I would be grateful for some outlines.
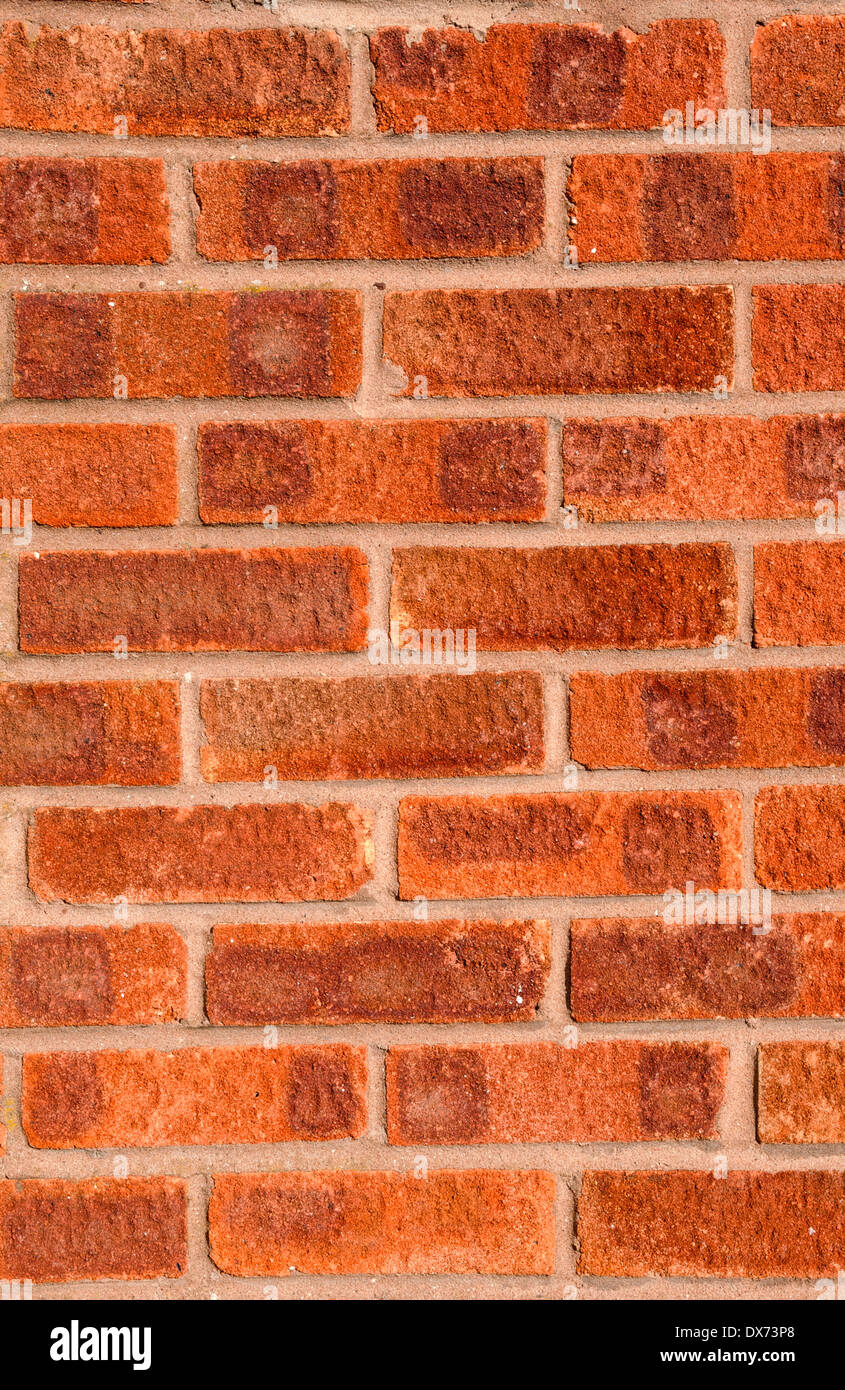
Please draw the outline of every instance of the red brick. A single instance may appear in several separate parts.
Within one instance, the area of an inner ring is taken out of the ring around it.
[[[170,253],[169,214],[162,160],[154,159],[63,159],[38,157],[0,160],[0,263],[135,264],[166,261]]]
[[[637,894],[659,893],[694,880],[697,888],[733,887],[739,885],[741,849],[740,800],[738,792],[658,792],[647,793],[590,792],[571,794],[427,797],[407,797],[400,802],[398,852],[400,896],[406,900],[418,895],[434,898]]]
[[[118,926],[60,927],[0,927],[0,1026],[10,1028],[26,1026],[141,1025],[164,1023],[183,1018],[186,1008],[187,947],[183,939],[171,926],[145,923],[124,929]]]
[[[20,21],[7,23],[0,34],[0,65],[8,77],[0,97],[0,125],[28,130],[88,131],[115,135],[115,117],[125,116],[129,135],[269,136],[307,136],[345,132],[349,125],[349,58],[337,34],[300,28],[268,27],[253,31],[157,29],[134,31],[87,26],[61,30],[44,26],[37,29]]]
[[[733,378],[733,290],[728,286],[674,286],[641,288],[434,290],[389,293],[384,300],[383,358],[407,376],[406,396],[413,393],[416,378],[424,377],[428,395],[436,397],[473,397],[667,391],[712,391],[719,376],[730,386]]]
[[[387,1057],[388,1140],[393,1144],[561,1143],[620,1142],[667,1139],[710,1139],[718,1137],[717,1116],[723,1102],[728,1049],[709,1044],[621,1042],[585,1042],[574,1048],[548,1042],[499,1046],[484,1045],[392,1048]]]
[[[349,651],[363,648],[366,631],[367,567],[362,552],[351,548],[319,547],[298,549],[146,551],[67,551],[20,556],[20,644],[23,651],[49,653],[114,650],[115,637],[124,635],[131,651]]]
[[[573,760],[588,767],[633,767],[652,770],[668,768],[824,766],[845,764],[845,670],[828,668],[754,668],[743,670],[625,672],[620,674],[576,673],[570,678],[570,750]]]
[[[568,241],[576,247],[580,263],[710,260],[841,260],[845,255],[836,191],[841,181],[841,157],[830,153],[725,153],[649,155],[579,155],[574,158],[567,193],[572,215]]]
[[[554,1177],[541,1171],[434,1171],[422,1179],[398,1172],[297,1172],[262,1174],[228,1174],[215,1177],[209,1208],[209,1239],[212,1260],[222,1272],[244,1276],[303,1274],[552,1274],[554,1267]]]
[[[203,776],[210,781],[263,781],[267,765],[275,766],[280,779],[318,780],[385,777],[396,778],[502,774],[542,770],[544,763],[543,680],[532,672],[416,676],[207,681],[202,683],[202,710],[206,739],[201,751]]]
[[[754,642],[757,647],[779,646],[836,645],[845,641],[845,542],[826,540],[769,543],[756,546],[754,553]]]
[[[545,515],[546,424],[545,420],[481,420],[220,422],[199,425],[200,513],[205,522],[253,522],[265,520],[265,507],[275,506],[278,522],[466,522],[543,520]]]
[[[16,345],[14,395],[46,399],[112,397],[122,389],[130,400],[161,397],[348,397],[355,394],[361,378],[361,295],[343,290],[268,290],[251,292],[204,292],[180,291],[72,294],[26,293],[15,295]]]
[[[27,1139],[33,1147],[59,1149],[281,1142],[359,1137],[366,1123],[366,1050],[340,1044],[322,1047],[229,1047],[185,1048],[168,1053],[153,1050],[39,1053],[23,1057],[22,1118]]]
[[[845,415],[792,415],[759,419],[752,417],[684,416],[665,420],[632,417],[605,419],[572,419],[563,421],[562,446],[565,504],[577,506],[579,518],[587,522],[811,517],[819,497],[834,498],[838,489],[845,489]]]
[[[845,90],[842,75],[845,64],[845,15],[788,15],[757,26],[751,49],[752,100],[755,106],[769,109],[774,125],[835,126],[845,124]]]
[[[610,918],[572,922],[570,960],[572,1015],[580,1021],[611,1022],[634,1020],[766,1017],[791,1018],[845,1016],[845,915],[829,913],[808,913],[773,917],[756,935],[753,925],[700,923],[668,924],[661,919]]]
[[[660,127],[666,108],[683,108],[687,99],[707,107],[724,106],[724,41],[715,21],[658,20],[643,35],[626,28],[607,33],[595,25],[493,24],[479,40],[469,28],[427,29],[421,38],[411,38],[407,29],[394,27],[378,30],[369,43],[376,76],[373,89],[380,131],[410,132],[421,114],[432,131],[495,131],[580,128],[637,129]]]
[[[213,947],[206,960],[206,1008],[211,1023],[226,1025],[291,1024],[499,1022],[534,1019],[542,1001],[550,966],[550,933],[547,921],[468,921],[449,919],[433,922],[326,923],[218,926],[214,928]]]
[[[33,521],[44,526],[83,526],[106,527],[172,525],[178,517],[176,433],[173,426],[164,424],[6,424],[0,425],[0,495],[7,499],[31,499]]]
[[[755,829],[756,874],[760,883],[774,890],[793,892],[812,889],[845,889],[845,785],[802,786],[769,786],[760,791],[756,800]]]
[[[776,285],[754,287],[753,348],[754,385],[756,390],[769,392],[842,390],[845,386],[845,285],[831,284]]]
[[[729,637],[736,632],[736,574],[733,553],[727,545],[693,544],[675,546],[659,545],[590,547],[496,548],[417,547],[394,550],[391,616],[401,629],[475,629],[477,647],[482,650],[565,650],[572,649],[705,647],[720,635]]]
[[[712,1277],[764,1279],[829,1277],[845,1260],[845,1237],[840,1216],[845,1194],[845,1174],[827,1171],[729,1172],[722,1178],[708,1172],[586,1172],[578,1206],[579,1273],[604,1277]]]
[[[765,1044],[758,1049],[758,1136],[761,1143],[785,1144],[790,1143],[840,1144],[845,1142],[845,1044],[834,1041],[813,1043],[794,1041]]]
[[[0,785],[165,785],[179,782],[181,769],[179,688],[176,682],[116,682],[0,683]]]
[[[293,901],[335,900],[353,896],[368,879],[372,855],[369,816],[354,806],[329,803],[316,807],[295,804],[223,806],[37,809],[29,835],[29,883],[39,899],[86,903],[108,902],[121,895],[136,903],[172,902]]]
[[[267,246],[275,246],[279,260],[322,259],[414,259],[522,255],[537,249],[542,242],[544,218],[543,162],[537,158],[300,161],[283,163],[245,161],[194,165],[194,187],[200,210],[197,225],[197,250],[208,259],[230,261],[263,260]]]
[[[44,1180],[11,1180],[0,1182],[0,1277],[15,1280],[31,1279],[36,1284],[72,1282],[76,1280],[177,1278],[187,1270],[187,1195],[184,1182],[168,1177],[132,1178],[117,1180],[97,1178],[80,1181]]]

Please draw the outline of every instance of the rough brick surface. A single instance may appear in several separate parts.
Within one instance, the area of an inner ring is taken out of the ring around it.
[[[115,651],[115,638],[124,637],[129,651],[334,651],[357,650],[364,645],[366,630],[367,566],[361,551],[349,548],[314,547],[305,549],[211,550],[152,552],[59,552],[22,555],[20,567],[20,647],[31,652]]]
[[[582,1273],[603,1276],[680,1276],[766,1279],[791,1277],[803,1279],[826,1277],[844,1261],[845,1239],[839,1214],[845,1192],[845,1179],[841,1173],[822,1171],[748,1172],[730,1171],[721,1179],[708,1172],[589,1172],[584,1175],[578,1206],[579,1267]]]
[[[35,1283],[63,1283],[76,1280],[174,1279],[185,1273],[187,1261],[187,1192],[183,1181],[165,1177],[144,1179],[132,1177],[120,1180],[97,1178],[80,1181],[40,1180],[0,1182],[0,1277],[7,1279],[31,1279]]]
[[[199,426],[199,509],[205,522],[264,522],[266,508],[274,507],[277,522],[437,522],[534,521],[544,519],[546,475],[546,421],[526,420],[309,421],[210,423]]]
[[[263,258],[273,246],[279,259],[412,259],[520,255],[536,250],[542,240],[544,204],[543,167],[540,159],[503,158],[486,160],[304,161],[277,163],[250,162],[200,163],[194,167],[194,188],[201,210],[197,223],[197,250],[210,260],[239,261]]]
[[[774,917],[768,923],[748,899],[745,924],[741,921],[742,901],[725,900],[727,922],[666,923],[662,918],[614,918],[573,921],[571,931],[570,964],[570,1003],[573,1016],[580,1021],[609,1022],[633,1020],[764,1017],[787,1018],[845,1018],[845,918],[839,913],[807,913]]]
[[[24,1060],[22,1103],[23,1124],[29,1143],[38,1148],[108,1148],[186,1144],[279,1143],[291,1140],[326,1140],[360,1136],[366,1120],[366,1066],[364,1050],[336,1044],[328,1047],[185,1048],[169,1053],[153,1051],[33,1053]]]
[[[845,784],[814,786],[780,786],[764,788],[757,796],[754,835],[757,879],[772,890],[787,891],[845,888]]]
[[[845,17],[838,15],[810,15],[790,14],[758,27],[750,50],[753,104],[771,109],[771,120],[775,125],[836,126],[845,124],[845,84],[842,73],[845,56]]]
[[[555,130],[573,128],[636,129],[660,126],[666,109],[682,107],[688,99],[708,107],[723,104],[724,39],[712,20],[654,22],[641,35],[626,28],[611,33],[597,25],[493,24],[480,39],[469,28],[427,29],[421,36],[397,27],[381,29],[371,38],[370,51],[375,71],[374,93],[379,130],[396,132],[414,131],[417,118],[423,115],[432,131]]]
[[[687,879],[707,889],[739,887],[741,834],[739,795],[733,792],[657,792],[649,793],[585,793],[478,797],[407,797],[400,803],[398,848],[400,895],[408,899],[420,894],[434,898],[587,895],[661,893],[669,889],[683,889]]]
[[[765,392],[842,390],[845,385],[845,286],[833,284],[774,285],[757,286],[754,292],[753,344],[754,385],[756,390]]]
[[[754,587],[754,640],[757,647],[782,646],[822,646],[842,643],[845,639],[845,589],[842,584],[845,573],[845,543],[833,540],[764,543],[755,548]],[[835,719],[837,706],[835,674],[831,676],[830,714]]]
[[[14,393],[19,397],[60,400],[93,397],[140,398],[173,397],[346,397],[354,395],[361,378],[361,297],[345,290],[266,291],[261,293],[164,291],[105,294],[23,293],[15,296],[16,355]]]
[[[162,1023],[183,1017],[186,1007],[187,951],[185,942],[171,926],[146,923],[130,927],[0,927],[0,1026],[10,1028],[23,1026],[44,1027],[114,1024],[139,1025]]]
[[[479,650],[564,650],[572,648],[610,648],[703,647],[719,636],[732,636],[736,623],[735,561],[727,546],[694,544],[682,546],[549,547],[528,549],[416,548],[394,550],[391,617],[401,628],[475,630]]]
[[[441,921],[435,922],[281,925],[235,925],[215,928],[213,946],[206,960],[206,1007],[211,1023],[244,1025],[288,1023],[340,1024],[354,1022],[499,1022],[534,1018],[541,1004],[549,974],[551,943],[547,921]]]
[[[643,1044],[636,1042],[584,1043],[574,1048],[547,1043],[504,1046],[392,1048],[387,1061],[388,1136],[391,1143],[404,1145],[522,1142],[599,1142],[718,1137],[717,1116],[724,1097],[727,1050],[707,1044]]]
[[[538,771],[543,767],[543,685],[541,677],[528,673],[357,678],[344,680],[204,681],[202,703],[206,742],[202,750],[202,773],[208,781],[263,781],[267,766],[275,766],[279,779],[309,779],[476,775]]]
[[[759,1048],[758,1132],[761,1142],[777,1144],[800,1143],[828,1144],[845,1142],[845,1048],[841,1042],[811,1043],[785,1042],[765,1044]]]
[[[385,361],[406,374],[408,396],[422,379],[429,395],[443,397],[534,396],[589,393],[711,391],[722,377],[729,387],[733,378],[733,295],[729,286],[545,290],[431,290],[388,294],[385,299],[383,348]]]
[[[124,897],[133,902],[196,902],[333,900],[353,896],[369,878],[372,849],[369,834],[369,817],[351,805],[329,804],[317,807],[294,804],[223,806],[92,809],[47,809],[37,812],[29,837],[29,881],[38,898],[93,903]]]
[[[449,1273],[550,1274],[554,1264],[552,1233],[554,1181],[549,1173],[500,1171],[431,1172],[425,1180],[394,1172],[231,1174],[216,1177],[209,1208],[211,1258],[222,1271],[244,1275],[304,1273],[427,1274]]]

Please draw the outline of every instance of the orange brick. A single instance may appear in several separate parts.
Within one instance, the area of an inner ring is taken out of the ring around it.
[[[542,1000],[550,968],[550,934],[548,921],[466,921],[450,919],[433,922],[326,923],[218,926],[214,929],[213,948],[206,959],[206,1007],[211,1023],[231,1025],[374,1022],[497,1022],[534,1019]]]
[[[841,78],[845,57],[845,18],[841,15],[803,15],[791,14],[757,26],[751,48],[752,101],[756,107],[769,108],[774,125],[835,126],[845,124],[844,89]]]
[[[728,285],[627,288],[472,290],[424,290],[388,293],[384,303],[383,348],[385,364],[404,372],[407,397],[424,381],[426,393],[434,397],[474,397],[634,392],[712,391],[720,377],[729,388],[733,378],[733,291]]]
[[[265,290],[261,292],[204,292],[178,291],[69,294],[27,293],[15,295],[15,396],[59,400],[91,397],[140,399],[162,397],[348,397],[355,394],[361,378],[361,295],[343,290]]]
[[[541,770],[544,764],[543,677],[528,672],[416,676],[259,680],[203,681],[201,698],[206,741],[201,751],[203,776],[210,781],[263,781],[268,765],[276,767],[279,779],[404,778],[516,773]]]
[[[38,898],[83,903],[110,902],[119,896],[138,903],[172,902],[293,901],[335,900],[353,896],[368,879],[372,855],[369,816],[351,805],[329,804],[317,807],[293,804],[224,806],[37,809],[29,835],[29,883]]]
[[[604,1277],[710,1277],[762,1279],[783,1278],[809,1279],[828,1276],[845,1262],[845,1240],[840,1215],[845,1193],[845,1174],[827,1171],[746,1172],[730,1171],[722,1178],[707,1172],[586,1172],[578,1206],[579,1273]]]
[[[184,940],[171,926],[145,923],[124,929],[118,926],[58,927],[0,927],[0,1026],[5,1028],[99,1025],[144,1025],[166,1023],[184,1017],[186,1005],[187,949]]]
[[[759,647],[776,646],[835,645],[845,641],[845,542],[826,540],[769,543],[756,546],[754,553],[754,644]],[[833,693],[831,716],[835,717],[836,697]]]
[[[736,629],[736,576],[733,552],[725,545],[692,544],[593,547],[497,548],[417,547],[394,550],[391,617],[403,630],[473,629],[480,650],[550,650],[623,648],[704,647],[721,635],[732,636]]]
[[[194,189],[201,210],[197,222],[197,250],[208,259],[228,261],[263,260],[271,245],[280,260],[319,259],[412,259],[523,255],[537,249],[542,242],[544,215],[543,161],[535,158],[258,162],[200,163],[194,166]]]
[[[22,1117],[27,1140],[33,1147],[59,1149],[281,1142],[359,1137],[366,1123],[366,1050],[341,1044],[322,1047],[229,1047],[185,1048],[169,1053],[150,1050],[136,1051],[61,1052],[30,1054],[23,1058]]]
[[[573,760],[588,767],[680,768],[825,766],[845,764],[845,670],[827,668],[754,668],[741,670],[626,672],[608,676],[596,673],[576,673],[570,679],[570,750]]]
[[[622,1042],[584,1042],[573,1048],[553,1043],[392,1048],[387,1057],[388,1140],[393,1144],[561,1143],[618,1142],[669,1139],[710,1139],[718,1137],[717,1116],[723,1102],[728,1050],[709,1044]]]
[[[774,890],[794,892],[804,890],[845,888],[845,785],[803,786],[787,785],[764,788],[756,798],[755,829],[756,874],[760,883]]]
[[[550,1274],[554,1268],[554,1178],[545,1172],[432,1171],[424,1181],[398,1172],[300,1172],[264,1174],[227,1174],[216,1177],[209,1207],[209,1237],[212,1260],[223,1272],[242,1276],[304,1274]]]
[[[758,391],[773,392],[842,390],[845,386],[845,285],[829,284],[775,285],[754,287],[753,348],[754,388]]]
[[[275,507],[278,522],[466,522],[543,520],[545,515],[546,421],[524,420],[308,421],[209,423],[199,425],[200,513],[205,522],[264,522],[267,507]]]
[[[125,637],[129,651],[273,651],[358,650],[364,646],[366,629],[367,568],[363,553],[351,548],[316,547],[299,549],[144,551],[67,551],[20,556],[20,644],[23,651],[49,653],[116,650],[116,638]]]
[[[379,130],[399,133],[417,130],[420,115],[432,131],[498,131],[548,129],[646,129],[661,126],[666,108],[683,108],[687,99],[709,108],[724,106],[724,41],[716,23],[710,20],[657,20],[642,35],[627,28],[607,33],[596,25],[493,24],[479,40],[469,28],[426,29],[420,38],[397,26],[378,30],[369,42],[376,78],[373,89]]]
[[[421,894],[432,898],[637,894],[659,893],[694,880],[697,888],[735,887],[740,881],[741,834],[739,793],[732,792],[656,792],[648,793],[583,792],[574,794],[426,797],[406,797],[400,803],[398,852],[400,896],[406,900]]]
[[[758,1048],[758,1137],[762,1143],[782,1144],[793,1143],[842,1144],[845,1140],[845,1044],[834,1041],[816,1043],[793,1041],[765,1044]]]
[[[176,432],[170,424],[71,424],[0,424],[0,495],[6,499],[31,499],[33,521],[44,526],[83,526],[106,527],[172,525],[178,518]]]
[[[177,682],[115,682],[0,683],[0,785],[163,785],[179,782],[181,769],[179,688]]]

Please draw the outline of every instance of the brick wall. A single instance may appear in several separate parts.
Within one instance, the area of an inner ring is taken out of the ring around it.
[[[31,1279],[42,1298],[820,1298],[845,1266],[845,250],[845,5],[788,16],[767,1],[458,5],[36,0],[0,6],[0,488],[4,509],[0,554],[0,1120],[0,1281]]]

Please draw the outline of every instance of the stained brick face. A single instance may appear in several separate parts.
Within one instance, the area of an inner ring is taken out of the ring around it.
[[[684,4],[456,6],[190,4],[185,0],[7,6],[0,42],[0,876],[0,1282],[30,1279],[52,1298],[328,1300],[809,1300],[845,1266],[845,162],[845,16],[818,7]]]

